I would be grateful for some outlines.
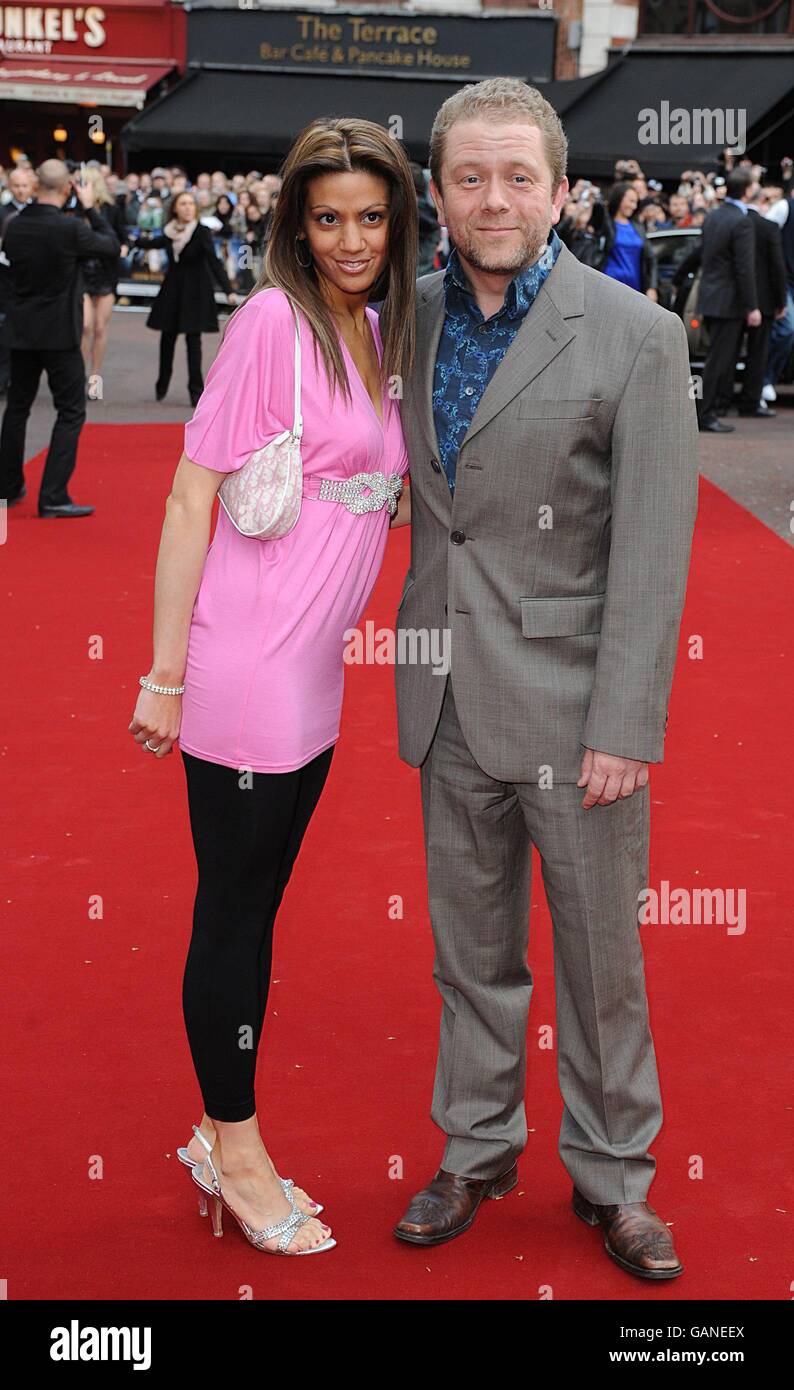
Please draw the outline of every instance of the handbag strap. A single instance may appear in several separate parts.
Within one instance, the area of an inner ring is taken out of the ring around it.
[[[288,295],[295,322],[295,350],[294,373],[294,408],[293,435],[300,440],[303,430],[303,425],[301,411],[301,349],[299,320],[296,307]]]
[[[294,405],[292,434],[298,439],[303,435],[303,424],[301,412],[301,351],[299,318],[292,298],[287,294],[295,323],[294,389]],[[276,289],[280,286],[269,286],[264,292],[268,289]]]

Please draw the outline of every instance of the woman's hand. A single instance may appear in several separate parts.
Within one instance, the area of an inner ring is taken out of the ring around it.
[[[147,755],[153,752],[155,757],[162,758],[172,751],[174,743],[178,736],[181,719],[181,696],[156,694],[142,686],[136,705],[133,717],[128,727],[135,741],[143,747]],[[147,739],[151,747],[146,748]]]
[[[207,555],[213,502],[225,475],[221,472],[195,464],[183,452],[176,470],[166,505],[155,577],[153,646],[152,666],[148,677],[153,684],[174,687],[184,684],[191,619]],[[180,729],[182,704],[180,696],[159,694],[142,687],[128,728],[136,742],[149,754],[162,758],[170,752]]]
[[[658,291],[654,288],[648,288],[645,292],[646,296],[654,302],[658,302]]]

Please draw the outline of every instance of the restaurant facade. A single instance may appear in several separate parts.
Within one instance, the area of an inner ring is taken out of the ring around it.
[[[0,162],[7,166],[26,156],[35,166],[48,156],[82,160],[96,158],[121,168],[120,132],[133,110],[142,110],[178,80],[185,68],[187,19],[184,6],[168,0],[103,0],[103,4],[42,6],[29,0],[17,0],[12,5],[0,4]]]

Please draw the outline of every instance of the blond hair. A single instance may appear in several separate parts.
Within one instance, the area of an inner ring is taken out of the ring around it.
[[[115,201],[108,188],[104,177],[100,169],[92,165],[87,165],[85,171],[86,179],[93,187],[95,198],[95,205],[112,205]]]
[[[441,172],[444,161],[447,135],[454,123],[464,120],[478,120],[491,117],[503,122],[524,120],[540,129],[545,154],[552,176],[552,193],[556,190],[565,176],[567,160],[567,139],[557,113],[540,91],[517,77],[495,77],[464,87],[445,100],[437,113],[431,132],[429,151],[429,168],[436,187],[442,192]]]

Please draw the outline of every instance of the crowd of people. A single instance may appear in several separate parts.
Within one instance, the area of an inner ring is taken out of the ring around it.
[[[159,368],[153,394],[162,401],[170,384],[177,336],[185,335],[190,403],[195,406],[203,389],[201,336],[218,330],[217,290],[234,307],[259,280],[281,180],[275,173],[202,171],[192,180],[180,165],[121,175],[96,160],[80,165],[50,159],[37,171],[24,161],[8,171],[0,166],[0,395],[9,394],[11,349],[2,328],[10,300],[12,274],[4,244],[14,218],[31,203],[48,201],[82,224],[84,235],[79,261],[82,289],[81,359],[85,369],[81,413],[101,376],[113,306],[119,300],[121,282],[148,281],[159,285],[146,325],[160,334]],[[733,429],[723,418],[735,404],[740,414],[770,419],[777,386],[794,349],[794,223],[791,158],[781,161],[779,180],[768,179],[766,169],[725,150],[717,172],[685,169],[676,185],[666,191],[632,159],[618,159],[608,186],[580,178],[571,187],[556,232],[580,261],[658,301],[660,258],[653,252],[648,233],[676,229],[699,231],[696,248],[677,267],[672,286],[685,288],[699,274],[699,312],[708,332],[708,348],[698,400],[700,427],[715,433]],[[427,186],[427,172],[414,162],[411,166],[420,217],[417,276],[445,266],[452,248],[446,228],[440,225]],[[19,419],[5,421],[4,473],[15,476],[29,408],[17,394]],[[71,456],[79,426],[56,430],[64,458]],[[80,416],[75,399],[78,359],[71,367],[67,415]],[[735,365],[744,356],[741,393],[735,398]],[[51,343],[44,313],[41,322],[42,348]],[[94,239],[92,254],[84,238]]]
[[[636,160],[617,160],[612,185],[603,189],[582,178],[573,186],[557,231],[578,259],[657,301],[659,297],[659,259],[651,251],[648,234],[654,231],[699,229],[696,245],[676,266],[671,288],[687,291],[693,276],[700,276],[695,308],[707,329],[708,343],[698,397],[700,429],[718,434],[734,430],[723,418],[734,406],[740,415],[772,419],[777,386],[794,348],[794,213],[792,209],[792,159],[782,159],[779,181],[767,179],[768,169],[747,159],[736,160],[729,149],[723,152],[719,173],[685,169],[677,186],[665,195],[658,181],[647,179]],[[747,332],[740,393],[735,395],[735,374]]]
[[[67,161],[73,191],[63,208],[69,214],[86,216],[76,192],[83,183],[91,184],[94,208],[116,238],[119,249],[83,263],[84,311],[82,346],[88,380],[99,378],[106,350],[110,316],[122,282],[146,280],[164,284],[147,324],[161,333],[160,369],[155,389],[157,400],[164,397],[170,378],[175,336],[186,336],[191,401],[195,403],[202,386],[200,341],[194,335],[217,329],[213,296],[216,288],[228,295],[231,305],[250,292],[261,274],[274,205],[282,183],[279,176],[254,170],[229,176],[220,170],[200,172],[192,182],[181,166],[159,167],[121,177],[96,160],[81,166]],[[439,226],[420,165],[411,165],[419,206],[420,235],[417,274],[424,274],[445,262],[449,244]],[[6,220],[33,199],[37,185],[36,170],[23,162],[9,171],[0,167],[0,248]],[[0,395],[7,392],[9,372],[8,350],[0,346]],[[200,229],[176,276],[179,259],[171,254],[172,246],[191,240],[194,228]],[[10,278],[0,250],[0,314],[4,307]],[[175,291],[174,281],[186,279],[185,293]],[[198,313],[192,306],[199,300],[204,308]]]

